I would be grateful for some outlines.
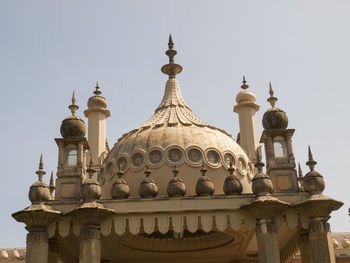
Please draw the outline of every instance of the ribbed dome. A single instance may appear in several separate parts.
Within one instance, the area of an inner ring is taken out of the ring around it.
[[[208,176],[218,190],[216,194],[223,193],[223,187],[227,174],[227,169],[231,160],[237,171],[237,175],[243,186],[243,192],[251,192],[249,176],[252,176],[253,166],[243,149],[224,131],[208,124],[198,118],[187,105],[182,97],[178,80],[171,77],[166,84],[164,96],[154,115],[144,124],[122,136],[110,151],[104,162],[99,174],[99,179],[102,185],[102,198],[110,198],[110,192],[115,179],[115,175],[120,165],[125,173],[124,177],[130,188],[130,196],[138,196],[138,188],[144,177],[143,172],[144,167],[148,165],[152,172],[152,177],[156,182],[159,189],[159,196],[167,196],[167,188],[169,181],[172,177],[172,167],[177,166],[186,187],[188,195],[195,194],[195,187],[200,171],[200,167],[204,161],[208,169]]]

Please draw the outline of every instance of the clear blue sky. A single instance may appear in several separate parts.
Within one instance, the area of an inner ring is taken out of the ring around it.
[[[103,93],[107,99],[112,116],[107,122],[107,136],[111,147],[122,134],[138,126],[149,118],[162,98],[166,76],[160,72],[160,67],[168,61],[164,53],[167,47],[168,33],[172,33],[178,54],[175,60],[185,68],[178,77],[185,100],[200,118],[235,135],[238,131],[237,116],[232,111],[244,73],[251,88],[256,94],[261,109],[257,116],[261,131],[261,120],[263,113],[270,105],[265,101],[268,96],[268,82],[271,81],[278,99],[277,106],[285,110],[289,118],[289,128],[296,128],[293,140],[296,160],[301,162],[306,173],[307,145],[311,144],[315,160],[319,161],[316,169],[325,176],[326,184],[325,194],[346,202],[342,209],[334,213],[330,221],[333,232],[350,232],[348,215],[350,180],[347,165],[350,159],[350,123],[348,102],[350,77],[350,2],[346,0],[310,0],[178,1],[87,1],[33,1],[1,0],[0,5],[0,35],[1,131],[0,159],[2,165],[0,191],[0,247],[25,246],[25,232],[23,225],[11,218],[10,214],[29,205],[27,194],[29,187],[35,180],[40,153],[44,152],[45,170],[49,173],[57,167],[57,147],[53,139],[60,136],[59,129],[61,121],[69,114],[68,108],[73,88],[76,92],[80,117],[98,79]]]

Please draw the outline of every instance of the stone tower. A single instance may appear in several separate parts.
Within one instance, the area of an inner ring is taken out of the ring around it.
[[[264,144],[267,167],[267,171],[274,185],[275,192],[297,192],[298,190],[297,176],[295,160],[292,145],[292,137],[295,130],[293,129],[287,129],[288,123],[288,119],[286,113],[282,110],[275,107],[275,104],[278,99],[274,96],[274,92],[270,82],[270,97],[266,100],[271,104],[271,108],[267,110],[264,114],[262,123],[264,130],[262,134],[260,142]]]
[[[84,122],[80,117],[76,116],[76,112],[79,108],[76,104],[75,94],[73,91],[72,103],[69,107],[72,114],[63,120],[61,126],[60,131],[63,138],[56,138],[55,140],[59,148],[57,174],[55,200],[80,200],[80,188],[85,171],[86,163],[86,150],[89,149],[88,143],[85,137],[86,131],[86,127]]]

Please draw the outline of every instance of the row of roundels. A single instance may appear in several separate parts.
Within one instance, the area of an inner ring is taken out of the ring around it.
[[[122,169],[125,173],[129,168],[132,170],[141,170],[147,165],[152,168],[157,168],[167,161],[169,165],[174,165],[181,166],[186,161],[190,166],[198,167],[202,165],[203,161],[203,156],[205,156],[204,160],[207,165],[213,168],[219,168],[222,164],[227,169],[232,161],[233,166],[237,168],[238,172],[243,176],[248,174],[250,178],[254,170],[252,163],[247,163],[245,159],[241,156],[236,157],[232,152],[226,151],[222,154],[214,148],[208,148],[204,153],[199,147],[193,146],[187,148],[186,151],[176,145],[171,147],[168,147],[166,151],[159,147],[155,147],[146,152],[142,150],[135,150],[130,156],[126,154],[120,154],[117,159],[116,163],[117,169]],[[109,162],[107,165],[107,175],[112,176],[115,171],[113,162]]]

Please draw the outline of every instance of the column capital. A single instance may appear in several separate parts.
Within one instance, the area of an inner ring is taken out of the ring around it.
[[[70,211],[65,215],[70,216],[71,216],[76,219],[76,220],[81,226],[90,225],[98,225],[107,217],[115,214],[115,211],[111,209],[104,208],[102,205],[95,202],[89,202],[91,203],[86,203],[84,204],[80,207],[73,209],[75,210]]]
[[[53,210],[51,207],[44,205],[33,205],[23,210],[13,213],[12,215],[18,222],[22,222],[26,224],[28,230],[30,231],[30,229],[35,229],[35,227],[45,227],[48,225],[55,219],[61,215],[61,212]]]

